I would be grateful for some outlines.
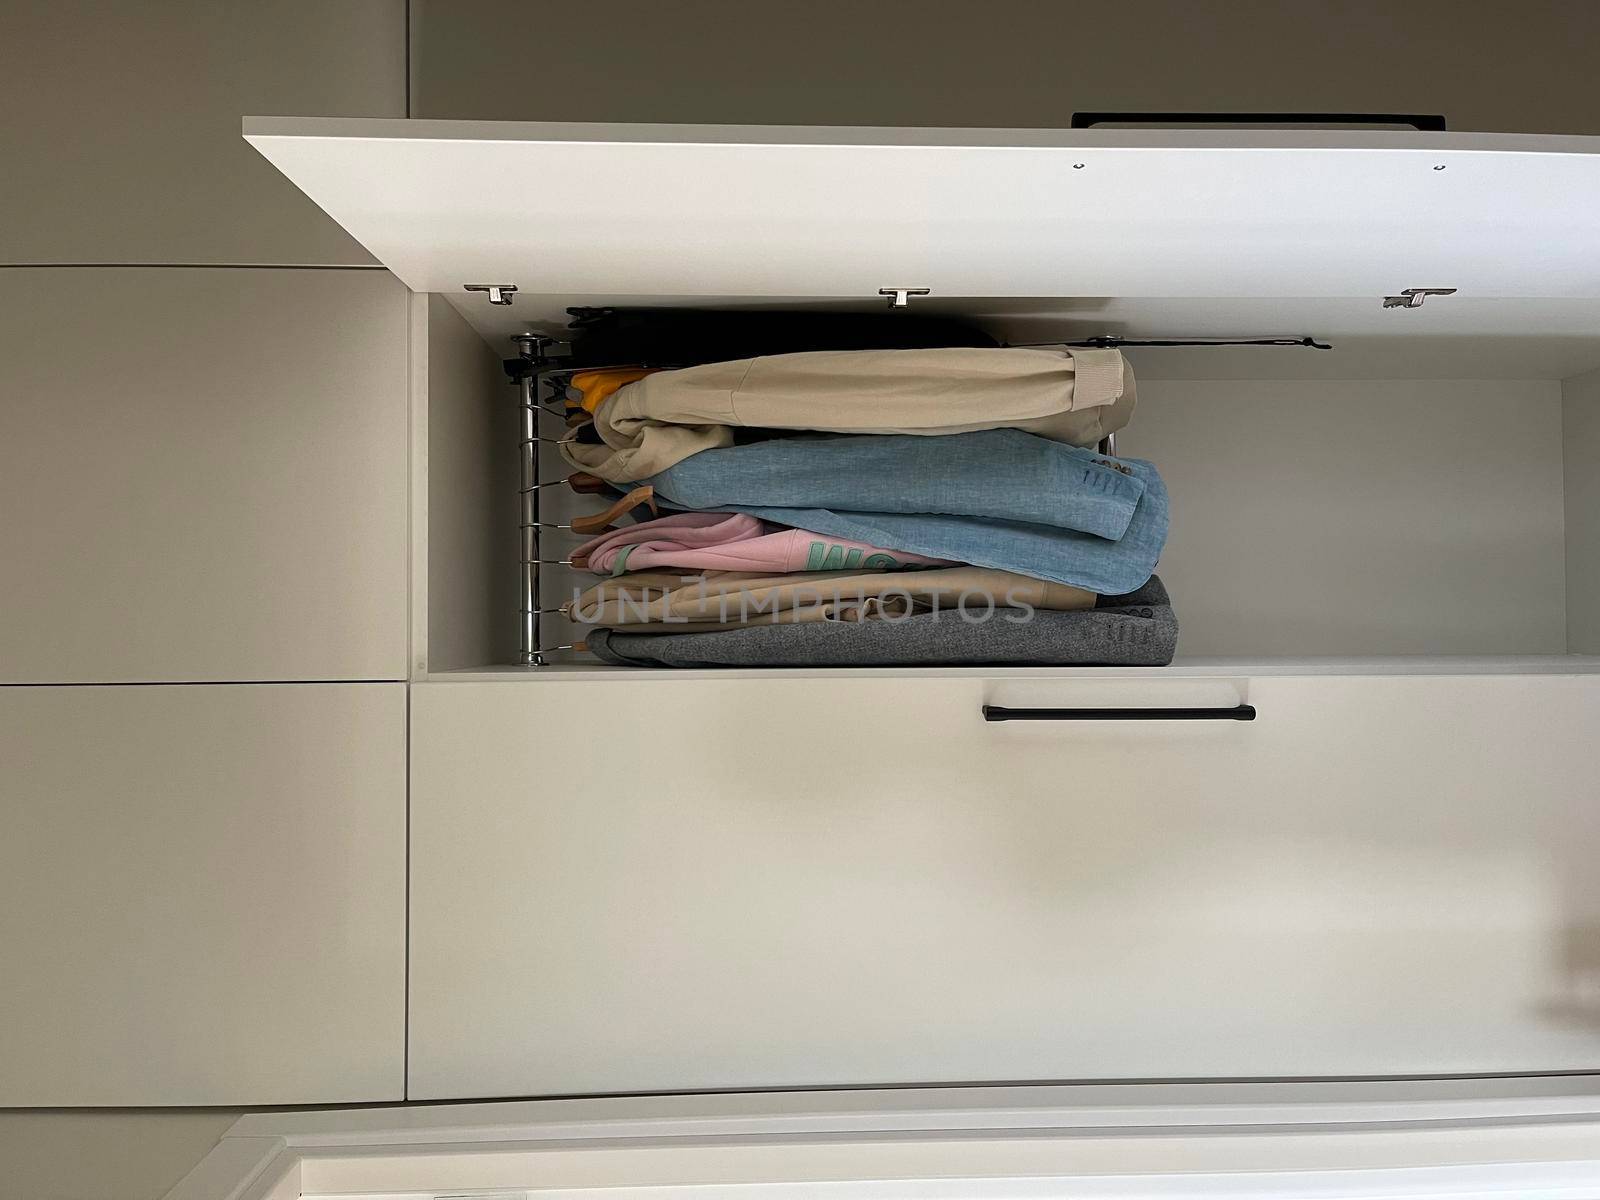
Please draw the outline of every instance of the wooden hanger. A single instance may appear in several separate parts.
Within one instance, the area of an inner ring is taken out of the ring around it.
[[[652,485],[641,485],[628,493],[600,512],[572,518],[571,527],[574,532],[590,535],[601,533],[611,528],[614,522],[641,505],[647,505],[652,517],[659,516]]]
[[[580,494],[603,494],[613,490],[611,484],[597,476],[586,472],[575,472],[564,480],[574,492]]]

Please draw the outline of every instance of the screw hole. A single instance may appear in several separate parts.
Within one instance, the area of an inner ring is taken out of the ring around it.
[[[1083,169],[1086,164],[1081,162],[1073,164],[1073,169]]]
[[[1433,171],[1442,171],[1446,169],[1446,164],[1439,164],[1432,167]]]

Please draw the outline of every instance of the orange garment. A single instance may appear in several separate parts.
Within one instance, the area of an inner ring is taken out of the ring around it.
[[[632,383],[656,372],[656,368],[606,368],[576,372],[571,376],[566,393],[566,403],[569,409],[579,409],[592,414],[602,402],[626,384]]]

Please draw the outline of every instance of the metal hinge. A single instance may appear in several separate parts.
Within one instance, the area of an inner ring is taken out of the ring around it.
[[[910,296],[925,296],[931,294],[931,289],[924,287],[900,288],[879,288],[878,295],[888,298],[888,306],[893,309],[908,307]]]
[[[1456,293],[1457,289],[1453,288],[1407,288],[1397,295],[1386,296],[1382,303],[1382,308],[1420,308],[1427,296],[1444,296]]]
[[[503,305],[510,306],[513,302],[513,294],[519,290],[516,284],[464,284],[463,289],[469,292],[486,292],[490,303],[494,305]]]

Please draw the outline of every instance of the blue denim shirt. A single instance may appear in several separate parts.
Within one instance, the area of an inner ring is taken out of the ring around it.
[[[1130,593],[1150,578],[1165,542],[1169,518],[1167,492],[1153,465],[1138,459],[1115,459],[1011,428],[936,436],[853,435],[783,438],[697,453],[647,480],[668,505],[695,511],[739,511],[788,526],[1054,581],[1106,594]]]

